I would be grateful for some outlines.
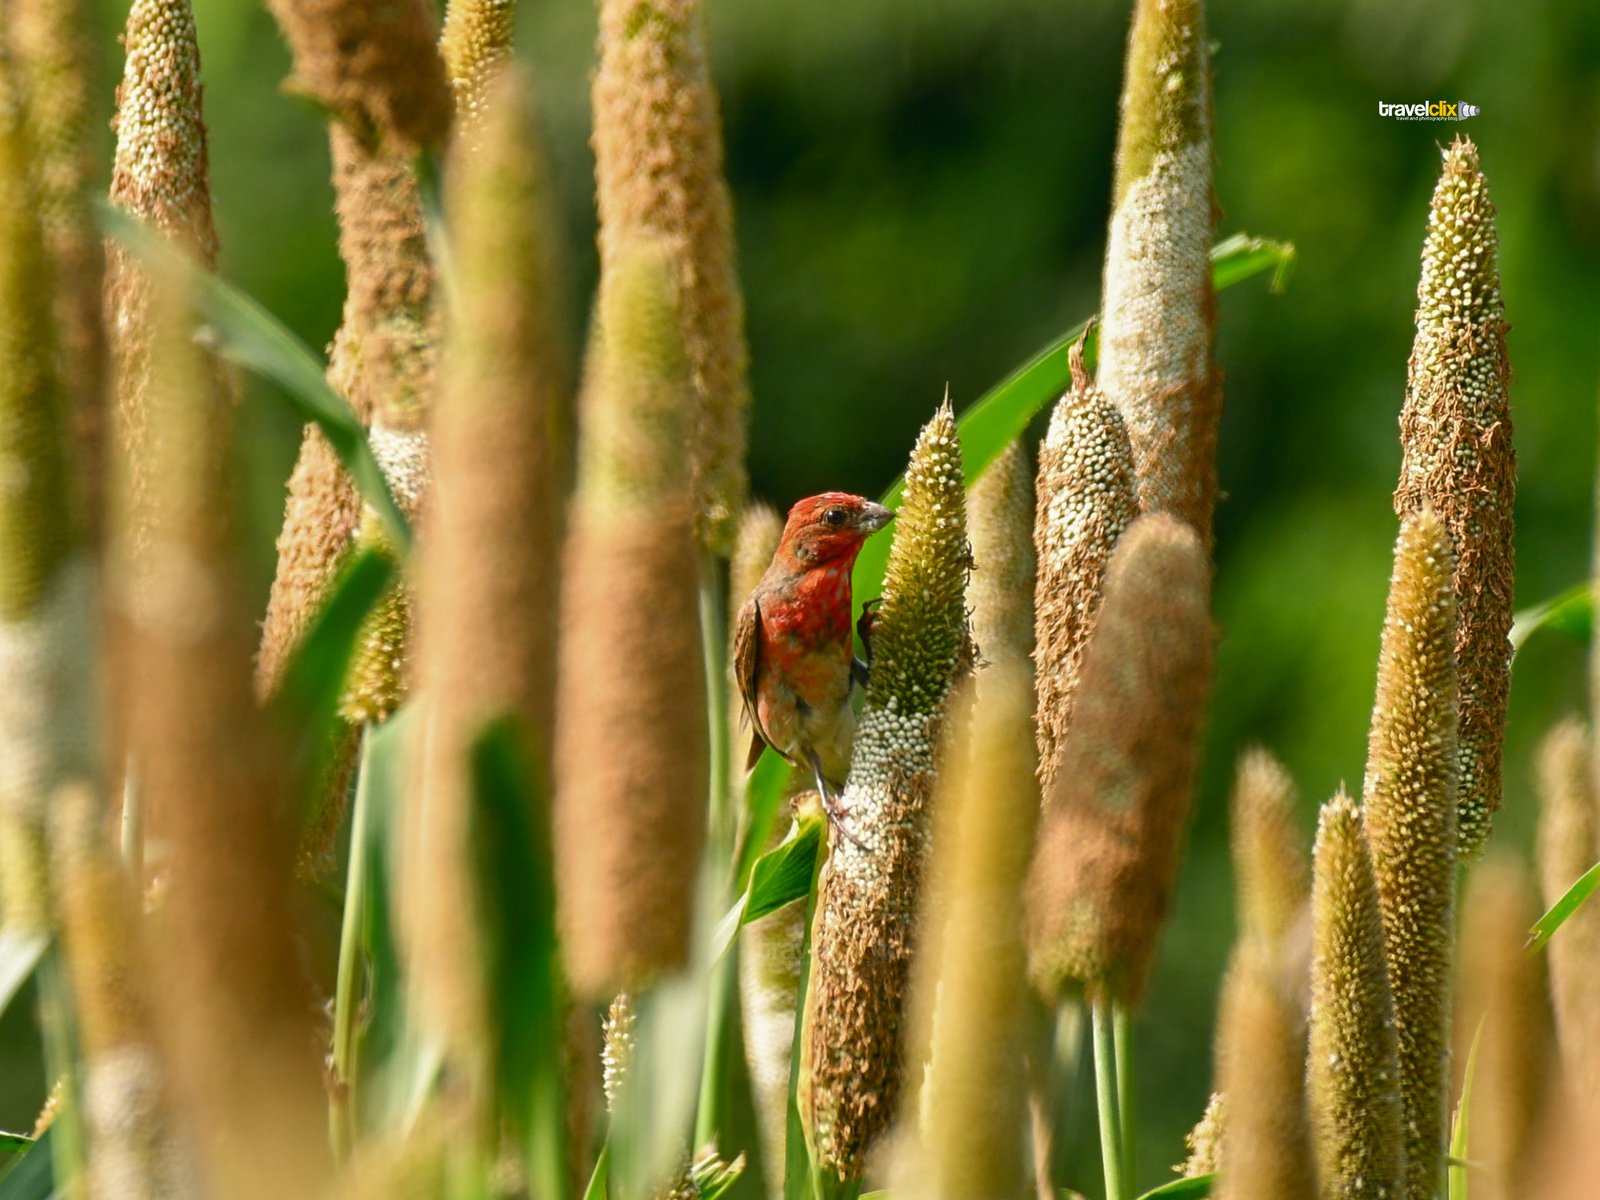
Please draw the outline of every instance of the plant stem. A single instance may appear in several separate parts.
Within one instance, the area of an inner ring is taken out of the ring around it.
[[[131,762],[125,764],[120,829],[120,848],[125,868],[134,885],[135,894],[141,901],[144,894],[144,818],[142,796],[136,780],[133,766]]]
[[[1115,1049],[1114,1020],[1109,1002],[1096,1000],[1091,1005],[1092,1036],[1102,1160],[1105,1180],[1106,1200],[1129,1200],[1125,1175]]]
[[[804,1022],[812,954],[812,933],[818,898],[818,882],[827,855],[825,850],[819,853],[807,899],[796,997],[788,1090],[785,1147],[785,1164],[783,1200],[819,1200],[821,1193],[812,1168],[814,1158],[799,1111],[797,1098],[805,1033]]]
[[[1134,1049],[1133,1014],[1123,1002],[1113,1002],[1113,1047],[1116,1058],[1116,1076],[1118,1100],[1119,1130],[1121,1136],[1123,1181],[1130,1194],[1136,1194],[1137,1113],[1134,1074]]]
[[[47,949],[38,965],[39,1002],[46,1065],[55,1093],[56,1110],[50,1126],[51,1163],[57,1186],[54,1194],[64,1200],[86,1200],[85,1141],[79,1109],[70,990],[62,951],[58,944]]]
[[[735,826],[730,785],[726,619],[722,596],[720,563],[713,554],[702,552],[699,576],[699,604],[705,681],[709,763],[709,832],[707,852],[713,865],[712,878],[730,878]],[[712,968],[708,1001],[706,1038],[693,1145],[701,1148],[716,1140],[724,1118],[733,1010],[738,1001],[736,949],[721,957]],[[720,883],[717,888],[719,904],[727,898]]]
[[[363,727],[352,821],[337,972],[331,1061],[334,1079],[330,1107],[330,1137],[336,1161],[343,1162],[354,1145],[355,1101],[353,1086],[357,1054],[356,1035],[361,961],[367,950],[366,891],[366,869],[369,775],[371,746],[370,727]]]

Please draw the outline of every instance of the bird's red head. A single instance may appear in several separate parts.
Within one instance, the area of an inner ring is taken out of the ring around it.
[[[893,512],[884,506],[859,496],[840,492],[827,492],[797,501],[790,509],[780,544],[780,553],[786,553],[794,566],[803,569],[844,559],[852,560],[867,537],[885,526],[893,517]]]

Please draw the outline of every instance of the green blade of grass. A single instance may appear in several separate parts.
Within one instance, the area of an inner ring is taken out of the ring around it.
[[[1468,1200],[1468,1153],[1470,1105],[1477,1056],[1486,1018],[1480,1018],[1472,1041],[1463,1075],[1462,1091],[1453,1117],[1447,1173],[1447,1200]]]
[[[1201,1200],[1210,1196],[1216,1179],[1215,1175],[1207,1174],[1188,1178],[1179,1179],[1153,1189],[1142,1194],[1138,1200]]]
[[[52,1131],[48,1128],[38,1139],[24,1139],[29,1144],[17,1152],[6,1156],[9,1165],[0,1176],[0,1200],[51,1200],[56,1194],[52,1156]]]
[[[490,1029],[499,1035],[493,1058],[498,1106],[523,1150],[526,1175],[534,1195],[560,1196],[568,1185],[563,986],[560,977],[547,797],[517,722],[503,717],[490,723],[476,740],[471,756],[474,800],[472,833],[480,887],[479,910],[489,975]]]
[[[110,203],[101,204],[99,214],[102,231],[123,244],[136,257],[155,268],[179,271],[194,291],[195,301],[207,324],[205,332],[211,348],[223,358],[277,384],[303,420],[317,425],[402,556],[410,547],[410,526],[374,457],[358,416],[327,382],[324,363],[280,321],[254,299],[191,260],[133,215]]]
[[[8,930],[0,933],[0,1014],[4,1013],[12,1001],[33,975],[50,942],[49,935],[42,933],[30,933]]]
[[[1535,924],[1531,932],[1529,948],[1535,951],[1543,948],[1554,933],[1600,885],[1600,862],[1582,875]]]
[[[818,813],[808,812],[797,817],[794,827],[784,841],[755,860],[746,888],[718,924],[713,943],[713,955],[719,958],[728,952],[740,927],[806,897],[824,844],[825,818]]]
[[[1514,656],[1534,634],[1544,630],[1559,632],[1586,643],[1591,637],[1593,620],[1593,589],[1591,583],[1583,582],[1575,585],[1543,602],[1522,610],[1515,615],[1509,636]]]
[[[1081,337],[1088,322],[1080,322],[1033,356],[964,411],[957,422],[966,484],[969,488],[1008,444],[1022,433],[1034,416],[1067,388],[1071,378],[1067,351]],[[1212,250],[1214,288],[1221,291],[1272,269],[1274,290],[1281,286],[1295,253],[1291,244],[1240,234],[1218,243]],[[891,538],[869,538],[861,550],[853,576],[854,594],[859,602],[880,595]],[[898,506],[903,488],[903,476],[896,479],[881,498],[891,509]],[[1085,349],[1086,364],[1093,369],[1096,347],[1093,336]]]

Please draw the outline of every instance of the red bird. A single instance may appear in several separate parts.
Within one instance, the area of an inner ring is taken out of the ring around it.
[[[882,505],[848,493],[829,492],[798,501],[791,509],[773,561],[738,614],[733,645],[735,676],[754,733],[746,769],[753,768],[765,743],[794,765],[812,769],[828,815],[838,824],[837,798],[848,774],[856,722],[851,702],[852,684],[864,678],[865,668],[853,656],[851,574],[863,541],[891,521],[893,513]]]

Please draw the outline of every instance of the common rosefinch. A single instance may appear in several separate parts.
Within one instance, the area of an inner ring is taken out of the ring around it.
[[[753,768],[765,743],[794,765],[812,769],[826,810],[837,825],[840,813],[836,803],[849,769],[855,725],[851,696],[853,683],[863,680],[865,669],[853,656],[851,573],[863,541],[891,520],[893,513],[882,505],[847,493],[829,492],[798,501],[791,509],[773,560],[738,615],[734,639],[735,676],[754,732],[746,769]]]

